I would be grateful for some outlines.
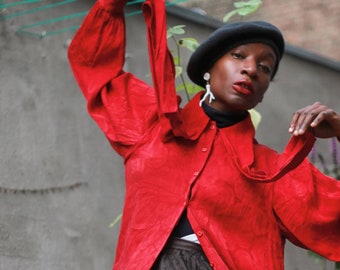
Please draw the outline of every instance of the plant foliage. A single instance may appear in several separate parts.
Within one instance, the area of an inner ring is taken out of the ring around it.
[[[248,1],[242,1],[234,2],[234,5],[235,9],[226,14],[223,18],[223,22],[226,22],[230,20],[233,16],[238,15],[242,17],[246,16],[258,10],[258,9],[262,3],[262,1],[260,0],[250,0]]]

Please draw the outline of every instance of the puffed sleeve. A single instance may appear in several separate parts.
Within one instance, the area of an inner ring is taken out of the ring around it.
[[[320,255],[334,261],[340,261],[340,182],[323,174],[313,165],[306,159],[300,166],[280,180],[275,183],[274,194],[274,210],[282,230],[283,235],[296,245],[311,250]]]
[[[126,156],[130,148],[138,142],[157,119],[157,98],[154,89],[133,75],[123,70],[125,59],[125,36],[124,7],[126,0],[115,1],[101,0],[95,3],[71,42],[68,52],[69,61],[76,80],[86,99],[89,113],[99,126],[106,136],[115,150],[122,156]]]

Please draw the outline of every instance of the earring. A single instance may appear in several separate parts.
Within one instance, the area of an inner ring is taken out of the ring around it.
[[[215,98],[212,92],[211,93],[210,82],[209,84],[210,79],[210,75],[208,72],[204,73],[203,77],[206,82],[206,87],[205,85],[206,91],[202,99],[200,100],[199,104],[201,107],[203,102],[209,95],[209,103],[211,103]]]

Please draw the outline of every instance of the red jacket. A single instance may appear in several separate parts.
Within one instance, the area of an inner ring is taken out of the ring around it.
[[[125,159],[126,193],[121,230],[117,247],[114,269],[131,270],[150,269],[163,247],[181,215],[186,207],[190,222],[212,266],[216,269],[231,269],[242,270],[257,269],[276,270],[283,269],[283,255],[285,238],[302,247],[310,249],[333,260],[340,260],[340,182],[323,175],[305,159],[314,142],[314,138],[310,134],[292,138],[281,155],[254,140],[254,129],[249,117],[236,125],[221,129],[217,128],[215,122],[210,120],[198,104],[200,96],[194,97],[182,110],[179,106],[174,86],[174,71],[171,56],[166,46],[164,1],[160,0],[146,1],[143,10],[148,30],[149,52],[154,88],[122,70],[125,52],[125,36],[123,11],[124,1],[116,1],[109,6],[102,0],[94,5],[75,37],[69,49],[69,58],[75,76],[86,98],[89,112],[107,137],[114,149]]]

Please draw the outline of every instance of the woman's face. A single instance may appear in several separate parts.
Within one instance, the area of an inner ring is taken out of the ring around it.
[[[218,60],[210,70],[210,85],[215,98],[209,105],[217,110],[225,112],[242,112],[255,107],[262,99],[264,94],[268,88],[276,61],[275,53],[271,47],[262,43],[248,43],[250,44],[241,45],[230,50]]]

